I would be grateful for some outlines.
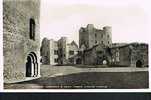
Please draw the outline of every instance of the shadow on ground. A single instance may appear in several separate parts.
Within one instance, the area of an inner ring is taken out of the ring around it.
[[[73,74],[60,76],[54,77],[41,77],[41,78],[29,81],[12,84],[5,84],[5,89],[38,89],[36,88],[41,89],[77,89],[81,88],[84,89],[89,89],[93,88],[102,89],[106,88],[109,89],[133,89],[148,88],[149,86],[149,79],[148,72],[146,71],[142,72],[115,72],[117,73],[111,72],[86,72]]]

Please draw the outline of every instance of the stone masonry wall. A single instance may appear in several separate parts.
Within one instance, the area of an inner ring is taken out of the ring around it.
[[[82,45],[86,45],[84,46],[88,49],[91,48],[96,45],[98,44],[102,44],[106,46],[108,46],[112,44],[112,38],[111,27],[107,26],[103,27],[103,30],[99,29],[97,29],[92,25],[94,24],[88,24],[86,28],[80,28],[79,33],[79,46],[81,49]]]
[[[51,44],[50,40],[49,40],[46,38],[45,37],[42,41],[40,51],[41,59],[41,63],[44,64],[50,64],[50,47],[51,49],[50,44]]]
[[[146,44],[133,44],[133,46],[131,48],[131,66],[135,66],[136,68],[136,63],[139,59],[141,61],[143,66],[141,67],[147,67],[148,65],[148,45]]]
[[[39,18],[40,12],[39,10],[40,4],[39,0],[4,0],[3,3],[3,43],[4,63],[4,82],[6,82],[14,80],[21,80],[25,78],[26,65],[25,67],[27,55],[31,52],[35,52],[39,60],[39,41],[40,37],[39,30]],[[29,39],[29,19],[31,18],[35,19],[36,28],[35,33],[35,41]]]
[[[148,46],[147,44],[131,43],[132,44],[128,44],[124,46],[120,46],[115,48],[111,48],[112,56],[112,64],[127,66],[136,67],[136,63],[139,59],[141,61],[142,65],[142,67],[148,66]],[[118,49],[119,55],[119,61],[116,61],[117,54],[116,56],[117,51]],[[114,58],[114,63],[113,61]]]

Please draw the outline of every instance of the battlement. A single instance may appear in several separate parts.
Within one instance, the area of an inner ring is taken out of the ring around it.
[[[93,29],[95,31],[99,31],[110,32],[111,34],[112,28],[111,26],[105,26],[101,29],[99,29],[95,28],[93,24],[89,24],[85,27],[81,27],[79,30],[79,32],[84,32],[89,31]]]

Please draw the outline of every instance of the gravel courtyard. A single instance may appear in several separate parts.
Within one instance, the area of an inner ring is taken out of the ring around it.
[[[40,78],[28,81],[21,82],[10,84],[4,84],[5,89],[63,89],[61,88],[69,89],[73,89],[84,88],[82,89],[89,88],[103,88],[122,89],[131,89],[144,88],[148,88],[149,82],[148,72],[148,68],[139,68],[125,67],[105,68],[88,67],[70,66],[58,66],[42,65],[41,68],[41,76]]]
[[[53,77],[65,75],[78,73],[85,72],[137,72],[144,71],[148,71],[148,68],[143,68],[127,67],[114,67],[110,68],[102,66],[104,67],[103,69],[101,65],[96,67],[92,66],[85,65],[69,66],[56,66],[46,65],[42,65],[41,68],[41,76],[44,77]]]

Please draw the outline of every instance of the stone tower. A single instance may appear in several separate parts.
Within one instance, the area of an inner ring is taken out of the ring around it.
[[[66,56],[67,52],[67,37],[60,37],[62,38],[58,40],[58,56],[59,56],[58,60],[58,64],[66,64],[67,62],[67,54]]]
[[[45,65],[50,64],[50,40],[46,39],[48,38],[43,38],[40,49],[41,63],[43,64],[47,64]]]
[[[104,36],[103,40],[105,45],[113,44],[112,43],[112,28],[110,26],[106,26],[104,27],[103,28]]]
[[[4,0],[3,3],[3,45],[4,65],[4,81],[5,83],[9,83],[19,81],[25,80],[28,77],[39,77],[40,75],[40,66],[39,62],[40,52],[40,38],[39,27],[40,7],[40,0]]]
[[[89,49],[87,48],[92,48],[94,46],[98,44],[103,44],[101,45],[110,46],[108,45],[112,44],[112,40],[111,27],[107,26],[103,27],[103,30],[99,29],[97,29],[92,25],[94,24],[88,24],[86,28],[81,27],[79,31],[79,47],[82,48],[84,48],[82,47]]]

